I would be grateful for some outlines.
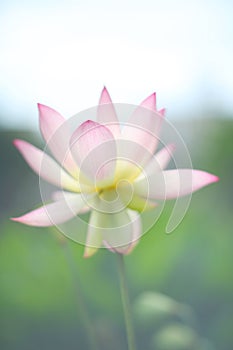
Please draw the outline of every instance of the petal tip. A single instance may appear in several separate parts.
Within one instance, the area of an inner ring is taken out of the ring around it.
[[[37,105],[38,108],[40,120],[42,117],[42,119],[46,119],[46,117],[49,112],[53,112],[54,110],[51,108],[43,104],[39,103]]]
[[[18,219],[19,218],[15,218],[13,217],[9,219],[12,221],[16,221],[17,223]]]
[[[51,110],[51,108],[47,106],[40,103],[38,103],[37,106],[38,107],[39,117],[40,123],[42,123],[42,121],[46,120],[47,113]]]
[[[105,85],[104,85],[103,89],[102,89],[100,97],[99,102],[100,105],[104,104],[108,104],[112,103],[112,101],[109,93]]]
[[[96,253],[96,249],[85,249],[83,256],[83,258],[87,259],[91,257]]]
[[[20,147],[24,145],[27,144],[27,142],[23,140],[19,139],[14,139],[13,142],[12,142],[15,147],[20,151],[22,147]]]
[[[211,174],[209,175],[211,175],[210,179],[212,183],[214,183],[220,181],[220,178],[218,176]]]
[[[203,171],[202,170],[198,171],[193,170],[194,175],[196,172],[196,176],[202,176],[202,179],[207,183],[205,184],[209,184],[214,183],[219,181],[219,177],[213,174]]]
[[[15,147],[17,147],[17,146],[21,140],[17,139],[14,139],[12,142]]]
[[[156,99],[156,92],[154,92],[145,99],[148,100],[150,99],[155,101]]]
[[[63,116],[58,112],[54,109],[46,105],[39,103],[37,103],[37,107],[38,107],[40,121],[46,121],[49,117],[49,119],[51,118],[56,120],[60,122],[58,123],[63,123],[65,120]]]
[[[43,104],[39,103],[37,103],[37,106],[40,113],[41,111],[47,109],[51,109],[49,107]]]
[[[28,216],[26,213],[25,215],[18,217],[16,217],[10,218],[10,220],[15,222],[23,224],[29,226],[41,226],[34,222],[30,222],[30,220],[28,220]]]
[[[163,117],[164,117],[166,113],[166,109],[164,108],[161,109],[157,112]]]
[[[154,92],[141,102],[140,106],[143,107],[150,109],[154,111],[156,111],[156,93]]]
[[[156,92],[154,92],[150,95],[155,99],[156,99]]]
[[[23,215],[22,217],[13,217],[9,219],[12,221],[21,223],[25,223],[23,219]]]

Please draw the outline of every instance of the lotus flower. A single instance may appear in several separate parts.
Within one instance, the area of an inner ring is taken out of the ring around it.
[[[184,196],[218,180],[216,176],[200,170],[184,169],[164,170],[172,156],[174,149],[174,145],[170,144],[155,153],[158,145],[158,138],[165,111],[156,109],[156,95],[152,94],[141,103],[135,110],[130,117],[127,124],[121,126],[108,91],[104,88],[101,95],[97,112],[97,121],[88,120],[83,123],[71,134],[66,126],[65,120],[59,113],[47,106],[38,103],[40,127],[44,139],[50,149],[54,159],[44,152],[25,141],[17,139],[14,144],[29,165],[41,178],[61,189],[53,195],[53,202],[12,220],[31,226],[47,226],[58,225],[70,220],[83,213],[90,212],[84,256],[89,257],[93,255],[99,247],[104,246],[112,251],[124,254],[129,254],[137,244],[142,233],[141,217],[140,213],[158,206],[157,201],[161,199],[167,200]]]

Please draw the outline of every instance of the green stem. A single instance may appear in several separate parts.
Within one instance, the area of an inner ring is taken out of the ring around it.
[[[121,296],[124,314],[126,330],[127,337],[128,347],[129,350],[136,350],[135,339],[132,323],[130,307],[130,303],[128,289],[126,279],[125,267],[124,260],[124,256],[121,254],[117,254],[118,262],[118,267],[120,284]]]
[[[96,339],[95,331],[94,330],[88,313],[85,305],[83,296],[80,290],[80,283],[77,272],[77,265],[69,245],[67,241],[62,243],[63,248],[72,276],[72,278],[76,294],[76,302],[78,310],[78,311],[83,322],[89,344],[89,346],[90,350],[98,350]]]

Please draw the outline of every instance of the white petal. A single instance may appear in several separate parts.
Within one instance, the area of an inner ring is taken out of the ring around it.
[[[196,191],[201,188],[211,183],[218,181],[218,177],[203,171],[198,170],[186,169],[177,169],[173,170],[170,170],[159,172],[154,173],[156,174],[151,174],[147,177],[145,177],[139,181],[135,181],[134,188],[136,193],[151,199],[172,199],[184,196],[191,193]]]
[[[84,257],[87,258],[91,256],[97,252],[98,248],[100,248],[102,245],[103,238],[102,229],[100,226],[100,221],[101,217],[97,211],[93,210],[91,213],[90,219],[88,225],[88,229],[86,243],[84,254]]]
[[[101,245],[101,243],[108,247],[123,254],[127,254],[132,250],[135,245],[141,234],[141,223],[139,214],[126,209],[118,213],[110,214],[106,214],[95,211],[92,214],[92,218],[90,222],[92,224],[89,231],[92,233],[88,236],[87,245],[89,246],[91,241],[93,247],[93,242],[96,242],[92,250],[94,253]]]
[[[69,198],[69,200],[63,200],[57,201],[41,207],[26,214],[22,216],[17,218],[13,218],[12,220],[28,225],[33,226],[51,226],[60,224],[65,222],[76,216],[79,212],[85,205],[81,195],[76,195],[72,198]]]
[[[115,248],[118,253],[125,254],[130,254],[135,247],[137,245],[142,234],[142,226],[141,219],[140,215],[136,212],[132,210],[127,210],[127,215],[128,213],[131,229],[130,227],[131,233],[131,239],[129,243],[122,247],[119,247]]]
[[[42,178],[52,184],[74,192],[79,192],[80,188],[77,181],[65,172],[52,158],[42,151],[29,143],[25,141],[16,139],[18,140],[14,140],[14,144],[31,168]]]
[[[52,193],[52,199],[55,201],[65,200],[64,199],[69,202],[70,200],[74,200],[76,198],[77,194],[75,193],[63,191],[56,191]],[[80,208],[79,214],[83,214],[88,212],[92,209],[87,205],[85,205],[81,210]],[[86,204],[88,203],[88,199],[90,202],[90,199],[89,198],[93,196],[91,195],[87,195],[86,198]],[[85,199],[84,200],[85,202]]]

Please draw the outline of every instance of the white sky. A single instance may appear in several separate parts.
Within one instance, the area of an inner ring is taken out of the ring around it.
[[[168,119],[181,115],[198,116],[203,107],[233,113],[233,2],[225,0],[181,0],[107,1],[103,0],[75,1],[32,1],[2,0],[0,7],[0,99],[1,119],[0,124],[16,128],[37,127],[37,114],[36,103],[41,102],[58,110],[67,117],[74,115],[79,111],[96,105],[103,85],[107,86],[115,102],[138,103],[153,91],[157,91],[158,103],[160,107],[168,107]]]

